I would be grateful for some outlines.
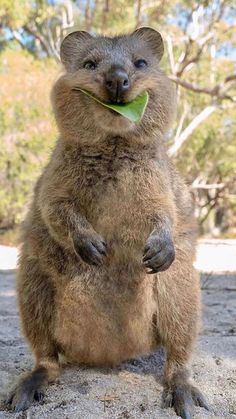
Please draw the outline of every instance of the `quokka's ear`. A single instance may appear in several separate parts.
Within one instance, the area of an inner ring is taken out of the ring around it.
[[[160,62],[164,52],[164,45],[162,37],[160,33],[154,29],[149,27],[142,27],[140,28],[135,30],[132,35],[138,37],[148,44],[147,45],[153,52],[157,57]]]
[[[73,70],[73,66],[76,60],[76,58],[79,52],[84,46],[86,41],[92,38],[92,35],[85,31],[76,31],[67,35],[62,42],[60,48],[60,56],[62,64],[64,65],[67,71],[71,71]]]

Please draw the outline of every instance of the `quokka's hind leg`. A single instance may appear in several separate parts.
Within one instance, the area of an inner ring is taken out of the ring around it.
[[[34,400],[40,401],[43,397],[43,392],[47,384],[56,380],[59,375],[59,366],[57,348],[53,340],[53,333],[52,333],[54,310],[54,294],[53,287],[46,275],[41,270],[38,264],[37,260],[27,260],[22,257],[17,280],[17,288],[19,305],[21,321],[24,334],[29,342],[35,359],[35,367],[31,372],[19,378],[19,382],[10,394],[6,402],[12,408],[17,412],[25,410],[31,405]]]
[[[202,394],[189,380],[189,372],[186,366],[188,360],[189,354],[187,349],[184,354],[182,350],[180,352],[176,351],[172,348],[167,348],[167,357],[164,375],[164,388],[162,398],[164,408],[173,407],[177,415],[185,419],[190,419],[193,406],[199,406],[209,410],[207,402]]]
[[[198,329],[200,304],[200,291],[198,278],[192,267],[184,266],[184,262],[180,264],[174,262],[169,270],[159,275],[156,288],[157,302],[157,332],[166,350],[166,360],[163,383],[164,387],[163,396],[163,407],[173,407],[176,413],[184,419],[190,419],[193,405],[209,408],[203,396],[199,390],[190,383],[189,378],[189,373],[187,365],[190,357]]]
[[[34,370],[20,378],[17,384],[11,392],[6,400],[6,405],[16,412],[24,411],[30,407],[34,400],[39,402],[43,400],[45,388],[50,381],[50,379],[58,377],[59,373],[59,369],[57,361],[51,359],[47,361],[48,367],[39,366],[35,366]],[[47,363],[44,361],[45,365]]]

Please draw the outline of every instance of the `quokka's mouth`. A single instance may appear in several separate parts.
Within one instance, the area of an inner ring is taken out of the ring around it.
[[[86,95],[90,97],[114,113],[122,116],[135,123],[139,122],[142,118],[144,114],[146,107],[148,103],[149,97],[148,93],[146,91],[142,93],[138,96],[132,101],[127,103],[108,103],[103,101],[87,91],[78,87],[72,90],[78,90],[82,92]]]

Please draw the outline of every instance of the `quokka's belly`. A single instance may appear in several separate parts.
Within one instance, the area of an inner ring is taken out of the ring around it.
[[[68,361],[96,365],[115,365],[122,361],[138,355],[150,352],[155,346],[155,336],[153,336],[152,323],[152,317],[155,310],[149,278],[149,286],[145,279],[140,286],[138,291],[133,296],[131,291],[124,290],[124,294],[117,294],[115,287],[102,287],[102,282],[103,278],[100,278],[100,286],[89,286],[89,277],[79,277],[70,282],[58,295],[55,331],[55,339],[59,344]]]

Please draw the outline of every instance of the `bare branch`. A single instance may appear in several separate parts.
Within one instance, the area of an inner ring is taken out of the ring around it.
[[[204,93],[213,96],[217,96],[218,91],[219,87],[218,85],[213,88],[201,87],[195,84],[190,83],[176,76],[172,75],[168,77],[177,84],[189,90],[200,93]]]
[[[231,74],[233,75],[228,76],[220,83],[211,88],[198,86],[198,85],[188,82],[174,75],[171,75],[168,77],[178,85],[180,85],[186,89],[193,91],[193,92],[206,94],[211,96],[217,98],[218,101],[227,100],[234,102],[236,98],[225,93],[232,87],[232,84],[234,84],[236,80],[236,74]]]
[[[185,38],[187,38],[187,42],[185,44],[185,51],[182,51],[182,52],[179,57],[176,64],[176,69],[175,73],[178,73],[180,68],[180,65],[186,61],[190,53],[192,46],[193,40],[190,38],[186,36]]]
[[[174,142],[179,138],[180,134],[182,131],[183,125],[189,109],[185,104],[184,109],[184,110],[181,116],[176,132]]]
[[[142,0],[138,0],[137,3],[136,21],[136,28],[138,28],[140,26],[141,22],[141,18],[142,4]]]
[[[47,55],[49,57],[53,56],[49,43],[46,40],[40,33],[37,29],[32,27],[27,24],[22,28],[31,35],[40,42],[40,44],[43,50]]]
[[[61,37],[61,39],[69,28],[73,28],[74,24],[74,19],[73,12],[72,3],[70,0],[66,0],[62,5],[61,15],[62,17],[62,24],[60,29]]]
[[[171,35],[167,35],[166,37],[167,49],[168,56],[172,73],[175,74],[175,64],[173,50],[173,45],[172,40],[170,36]]]
[[[209,206],[207,211],[205,215],[201,218],[200,223],[201,225],[205,222],[212,210],[216,207],[218,200],[218,196],[213,199],[215,200],[211,200],[212,203],[212,201],[214,202],[210,205]]]
[[[176,73],[176,75],[180,77],[183,73],[186,68],[191,64],[195,63],[199,61],[200,57],[202,54],[204,47],[205,44],[200,47],[195,55],[188,60],[182,62],[182,66],[180,68]]]
[[[185,50],[185,52],[181,54],[177,62],[177,70],[175,74],[180,77],[187,68],[188,67],[198,62],[199,61],[202,54],[206,45],[209,41],[214,35],[214,31],[209,31],[206,35],[201,38],[200,38],[195,41],[189,37],[187,39]],[[188,58],[190,54],[192,47],[194,43],[198,45],[198,49],[195,55],[189,58]]]
[[[196,128],[205,120],[217,109],[217,105],[216,104],[212,104],[203,109],[198,115],[194,117],[194,118],[188,126],[184,129],[180,135],[175,141],[173,145],[170,148],[168,152],[169,156],[172,156],[176,154],[183,144]]]
[[[90,0],[87,0],[85,10],[85,27],[86,31],[91,31],[92,24],[91,13],[91,9]]]
[[[60,58],[59,50],[57,48],[56,44],[56,40],[55,40],[52,32],[50,26],[49,22],[47,22],[46,28],[47,38],[53,55],[56,59],[58,62]]]
[[[22,41],[21,37],[17,31],[15,30],[13,30],[12,33],[13,38],[18,42],[22,49],[25,49],[25,45]]]
[[[109,15],[110,9],[110,0],[104,0],[104,3],[102,13],[102,27],[104,32],[105,32],[107,24],[107,20]]]
[[[217,184],[218,183],[214,184],[192,184],[191,187],[193,189],[203,189],[207,190],[212,189],[222,189],[226,186],[225,185],[224,183]]]
[[[233,81],[236,81],[236,74],[232,74],[232,75],[227,76],[224,81],[226,83]]]
[[[214,32],[212,31],[210,32],[209,32],[204,36],[196,41],[200,46],[204,46],[207,42],[213,38],[214,34]]]

